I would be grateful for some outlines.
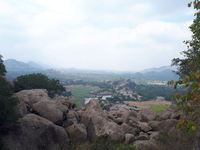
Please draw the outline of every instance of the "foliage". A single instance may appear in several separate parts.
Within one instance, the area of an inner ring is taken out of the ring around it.
[[[174,86],[176,88],[179,86],[185,87],[186,91],[184,94],[177,94],[176,97],[176,101],[179,107],[184,113],[185,114],[183,118],[178,123],[177,127],[182,130],[188,134],[189,134],[193,133],[193,137],[194,137],[198,138],[198,134],[194,133],[199,130],[198,127],[200,121],[199,117],[200,113],[200,63],[200,2],[199,0],[195,0],[189,4],[189,7],[193,7],[195,10],[194,19],[193,23],[190,27],[190,29],[192,33],[192,39],[184,42],[187,46],[187,50],[183,52],[183,58],[175,58],[173,61],[173,65],[175,65],[179,67],[178,72],[176,72],[180,75],[180,79],[179,81],[171,82]]]
[[[0,86],[1,84],[0,89],[0,96],[4,96],[7,97],[12,95],[13,93],[13,91],[12,86],[7,82],[9,81],[6,81],[4,77],[0,76]]]
[[[16,106],[18,102],[17,99],[11,97],[1,96],[0,94],[0,126],[2,126],[13,123],[17,120],[18,117],[16,111]]]
[[[7,133],[7,129],[8,130],[13,126],[11,125],[15,124],[18,118],[16,110],[18,102],[17,99],[16,99],[12,97],[13,91],[12,87],[8,81],[7,82],[4,76],[6,72],[5,67],[3,63],[2,57],[0,54],[0,149],[5,150],[6,150],[6,148],[2,141],[1,137],[2,135]]]
[[[0,54],[0,76],[4,76],[6,72],[6,71],[5,67],[3,63],[2,56]]]
[[[177,124],[177,128],[183,130],[181,131],[185,132],[189,134],[192,134],[196,132],[197,128],[197,126],[195,122],[189,120],[183,119],[179,120],[179,122]]]
[[[56,94],[61,95],[65,93],[65,89],[58,80],[52,79],[50,79],[45,75],[38,73],[39,74],[34,74],[24,75],[17,77],[18,78],[14,81],[15,87],[15,91],[17,92],[21,90],[30,89],[47,89],[48,93],[50,97],[54,97]]]
[[[186,134],[185,132],[181,132],[180,130],[176,129],[175,130],[169,131],[162,131],[159,136],[157,143],[157,149],[153,149],[156,150],[190,150],[195,149],[196,144],[195,141],[194,136]]]
[[[73,150],[84,150],[82,149],[87,150],[136,150],[136,148],[132,145],[128,145],[112,141],[108,136],[102,136],[100,137],[99,137],[91,143],[86,143],[78,145],[73,146],[72,149]]]
[[[4,75],[6,71],[4,66],[3,63],[2,59],[0,59],[0,66],[2,66],[0,72],[1,72],[0,79],[0,126],[11,123],[15,122],[17,118],[16,111],[17,100],[16,99],[11,97],[13,93],[12,86],[6,80],[3,76]]]
[[[187,47],[187,50],[182,53],[184,57],[185,58],[175,58],[173,61],[173,65],[175,65],[179,67],[178,72],[177,72],[180,76],[182,78],[191,74],[192,73],[200,70],[200,1],[198,0],[195,0],[189,4],[189,7],[193,6],[195,10],[194,19],[193,23],[190,27],[190,29],[192,33],[192,39],[190,40],[184,41]]]
[[[156,99],[157,96],[161,96],[165,98],[167,100],[172,100],[172,96],[174,92],[175,94],[175,90],[172,88],[167,86],[155,85],[137,85],[136,88],[136,92],[140,95],[142,96],[142,100],[149,100]]]

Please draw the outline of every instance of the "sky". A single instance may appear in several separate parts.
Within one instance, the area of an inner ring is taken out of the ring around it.
[[[148,68],[170,65],[171,61],[174,57],[180,57],[180,52],[186,48],[182,41],[190,39],[190,33],[188,26],[192,23],[193,15],[193,10],[187,7],[189,0],[0,0],[0,52],[4,57],[4,59],[15,59],[26,62],[31,61],[37,62],[58,68],[74,68],[100,70],[131,71],[136,71]]]

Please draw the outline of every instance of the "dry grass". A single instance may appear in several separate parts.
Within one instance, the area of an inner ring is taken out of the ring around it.
[[[125,102],[130,106],[136,106],[141,109],[149,109],[153,111],[154,112],[159,113],[167,109],[171,104],[171,102],[167,101],[155,100],[151,100],[153,101],[145,101],[139,102],[141,101],[129,102]]]

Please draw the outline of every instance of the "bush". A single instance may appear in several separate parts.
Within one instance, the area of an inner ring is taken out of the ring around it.
[[[109,136],[103,136],[99,137],[91,143],[87,143],[76,145],[71,148],[71,150],[84,150],[82,149],[87,150],[136,150],[136,148],[132,145],[128,145],[112,141]]]
[[[47,90],[50,97],[54,97],[57,93],[57,95],[61,95],[65,93],[65,88],[60,84],[59,80],[51,79],[50,79],[46,76],[42,74],[38,73],[39,74],[33,74],[25,75],[17,77],[18,78],[14,81],[15,87],[15,91],[17,92],[22,90],[35,89],[45,89]]]
[[[194,149],[195,145],[195,136],[191,134],[192,135],[189,135],[177,129],[173,129],[175,130],[168,132],[170,131],[164,131],[160,133],[158,144],[159,149],[166,150],[187,150]]]
[[[16,122],[18,118],[16,111],[17,101],[18,103],[17,99],[16,99],[12,97],[13,91],[12,87],[8,81],[4,78],[4,76],[6,72],[5,67],[3,63],[2,57],[0,54],[0,149],[5,150],[6,150],[6,148],[2,141],[1,136],[7,133],[7,132]]]

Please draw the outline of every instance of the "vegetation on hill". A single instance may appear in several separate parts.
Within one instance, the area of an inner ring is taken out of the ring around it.
[[[138,94],[142,96],[142,100],[152,100],[157,98],[155,97],[161,96],[165,98],[167,100],[172,100],[173,96],[172,98],[173,93],[175,93],[175,90],[172,88],[167,86],[157,85],[137,85],[136,88],[136,92],[137,90]]]
[[[14,82],[15,87],[15,91],[17,92],[21,90],[30,89],[45,89],[47,90],[50,97],[54,97],[55,95],[59,95],[66,94],[65,88],[62,85],[59,81],[60,80],[50,79],[45,75],[38,73],[39,74],[34,74],[24,75],[17,77],[17,78]]]

